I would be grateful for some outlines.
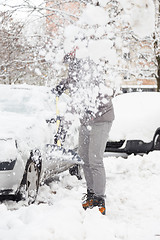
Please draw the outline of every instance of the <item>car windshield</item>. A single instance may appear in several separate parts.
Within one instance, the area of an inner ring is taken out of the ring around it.
[[[35,89],[20,88],[16,88],[0,87],[0,110],[1,112],[14,113],[32,115],[41,112],[45,109],[46,111],[48,108],[48,104],[46,97],[47,94],[44,94],[44,92],[38,91]]]

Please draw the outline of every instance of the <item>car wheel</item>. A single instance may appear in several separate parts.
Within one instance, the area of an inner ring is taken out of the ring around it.
[[[39,185],[40,172],[41,168],[40,169],[41,163],[41,158],[39,154],[38,159],[37,158],[37,151],[35,155],[35,153],[31,153],[30,159],[27,162],[24,174],[20,187],[18,194],[19,198],[25,200],[30,204],[34,203],[36,199],[38,193]]]
[[[157,132],[154,137],[153,144],[154,151],[155,150],[160,150],[160,130],[158,131]]]

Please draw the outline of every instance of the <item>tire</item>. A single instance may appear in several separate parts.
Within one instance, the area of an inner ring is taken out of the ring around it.
[[[156,131],[158,132],[156,133],[153,141],[153,146],[154,150],[160,150],[160,131]]]
[[[35,151],[34,154],[32,151],[30,158],[27,163],[26,166],[25,170],[18,194],[18,199],[22,200],[22,199],[27,201],[28,204],[31,204],[35,202],[36,198],[38,193],[40,176],[41,164],[41,156],[39,155],[37,161],[37,152],[39,151]],[[35,157],[36,155],[36,159]]]

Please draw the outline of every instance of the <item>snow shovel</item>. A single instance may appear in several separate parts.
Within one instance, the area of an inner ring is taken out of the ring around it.
[[[61,118],[59,112],[58,106],[59,96],[56,95],[56,126],[57,124],[56,134],[54,140],[54,145],[49,145],[50,149],[49,156],[60,160],[61,161],[66,161],[71,163],[72,164],[73,162],[73,166],[69,169],[70,174],[72,175],[76,175],[79,180],[81,179],[81,177],[79,169],[79,165],[83,164],[83,162],[79,155],[73,150],[69,149],[69,150],[64,149],[62,145],[62,141],[63,142],[65,137],[65,133],[63,129],[63,127],[61,123]],[[74,170],[75,168],[75,172]]]

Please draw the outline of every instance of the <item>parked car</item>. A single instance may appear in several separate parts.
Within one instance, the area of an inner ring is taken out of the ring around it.
[[[109,140],[106,146],[105,155],[123,156],[127,156],[130,154],[141,154],[148,153],[154,150],[160,150],[160,105],[159,107],[160,99],[160,92],[134,92],[130,93],[127,93],[116,96],[113,100],[113,102],[115,113],[115,117],[110,134]]]
[[[42,87],[23,85],[0,85],[0,166],[0,195],[3,196],[14,196],[27,198],[32,202],[35,200],[38,190],[40,184],[55,174],[68,169],[76,163],[81,164],[81,160],[72,150],[66,151],[62,148],[57,146],[54,141],[57,128],[55,120],[56,118],[56,114],[55,95],[46,87]]]

